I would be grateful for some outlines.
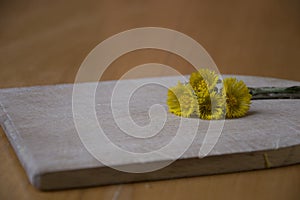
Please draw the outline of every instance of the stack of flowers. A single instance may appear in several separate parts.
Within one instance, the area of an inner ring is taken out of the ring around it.
[[[197,72],[191,74],[190,78],[188,83],[182,83],[178,82],[177,86],[169,88],[168,92],[167,103],[170,112],[176,115],[184,117],[197,117],[208,120],[214,119],[233,118],[237,118],[246,115],[250,107],[251,95],[247,87],[244,82],[235,78],[226,78],[222,81],[215,72],[207,69],[202,69]]]

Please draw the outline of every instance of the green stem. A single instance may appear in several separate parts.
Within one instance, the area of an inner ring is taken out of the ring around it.
[[[252,95],[252,100],[263,99],[300,99],[300,86],[294,86],[290,87],[263,87],[253,88],[249,87],[250,94]]]

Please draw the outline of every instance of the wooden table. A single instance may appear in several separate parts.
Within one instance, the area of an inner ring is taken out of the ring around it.
[[[18,1],[0,1],[0,88],[65,83],[72,83],[80,64],[90,50],[100,42],[112,35],[131,28],[145,26],[160,26],[174,29],[182,32],[194,38],[204,46],[214,59],[222,73],[230,73],[269,76],[299,80],[300,66],[299,58],[300,52],[300,34],[299,13],[300,3],[296,1],[228,1],[221,2],[203,1],[140,1],[106,1],[100,2],[72,1],[63,3],[39,1],[24,2]],[[0,134],[0,199],[158,199],[200,199],[300,199],[300,165],[266,170],[211,176],[142,183],[119,185],[62,191],[50,192],[40,192],[31,186],[5,135],[1,129]],[[185,74],[194,70],[186,61],[172,54],[156,50],[143,50],[125,55],[114,62],[106,72],[102,80],[117,79],[126,71],[136,65],[149,62],[158,62],[171,66]],[[161,71],[153,71],[146,76],[165,75]],[[143,72],[136,77],[145,76]]]

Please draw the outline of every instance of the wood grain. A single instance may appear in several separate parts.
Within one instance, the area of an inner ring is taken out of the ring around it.
[[[155,116],[149,117],[149,108],[154,105],[160,105],[166,112],[167,106],[165,101],[167,94],[167,88],[174,86],[179,80],[183,82],[189,79],[178,76],[165,76],[140,79],[120,80],[119,85],[114,81],[105,81],[97,83],[78,83],[75,89],[73,84],[38,87],[26,87],[0,90],[0,121],[31,183],[40,190],[53,190],[89,186],[114,184],[187,177],[225,173],[284,166],[300,163],[299,110],[300,100],[283,100],[253,101],[248,115],[242,118],[220,121],[199,120],[192,118],[181,118],[170,113],[165,116],[162,110],[155,110]],[[239,80],[243,80],[247,86],[254,87],[264,86],[287,87],[294,85],[300,85],[300,82],[277,79],[234,75]],[[89,107],[89,99],[94,91],[93,87],[97,88],[95,95],[95,106]],[[74,99],[71,91],[81,89]],[[141,156],[128,155],[129,152],[142,153]],[[128,97],[126,96],[132,92],[131,87],[138,90]],[[199,159],[199,152],[207,156]],[[211,139],[206,140],[207,135],[218,140]],[[118,151],[114,146],[118,146],[123,151]],[[98,119],[95,119],[93,110],[96,114]],[[210,144],[215,144],[210,150]],[[135,128],[134,123],[140,125]]]
[[[269,76],[299,80],[300,30],[300,2],[295,0],[282,1],[278,0],[254,1],[174,1],[74,1],[69,2],[31,1],[4,1],[0,1],[0,84],[1,88],[22,86],[67,83],[73,82],[77,70],[87,53],[100,42],[111,35],[131,28],[143,26],[161,26],[174,29],[190,35],[202,44],[214,58],[222,73],[230,73]],[[142,199],[151,199],[155,198],[168,199],[200,199],[299,199],[300,193],[300,165],[275,169],[233,174],[135,184],[43,193],[35,190],[28,182],[23,171],[2,130],[1,129],[0,150],[0,199]],[[186,62],[166,53],[149,50],[129,54],[117,60],[108,71],[104,79],[115,79],[135,65],[148,62],[162,62],[178,69],[183,73],[189,73],[193,70]]]
[[[1,181],[0,194],[0,199],[24,199],[28,200],[35,199],[51,199],[55,200],[72,199],[76,200],[85,199],[158,199],[181,199],[186,198],[193,199],[197,199],[201,198],[206,199],[251,199],[255,198],[260,199],[293,199],[297,200],[299,196],[299,188],[300,180],[299,165],[266,170],[230,174],[192,178],[187,178],[163,181],[109,186],[101,187],[50,192],[41,192],[32,187],[19,163],[2,130],[1,131],[1,138],[0,142],[1,162],[0,168],[1,172],[0,177]]]

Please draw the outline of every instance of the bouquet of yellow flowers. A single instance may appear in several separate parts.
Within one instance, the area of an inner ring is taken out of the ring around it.
[[[300,86],[284,87],[261,87],[255,88],[247,87],[245,83],[241,80],[237,80],[236,78],[226,78],[222,80],[220,78],[215,72],[208,69],[201,69],[193,74],[192,72],[188,83],[180,83],[179,81],[177,86],[169,88],[168,92],[167,103],[170,112],[176,115],[184,117],[190,117],[195,116],[200,118],[209,120],[214,119],[236,118],[245,116],[250,108],[251,100],[270,99],[300,99]]]
[[[250,107],[251,99],[250,91],[243,81],[232,78],[226,78],[222,81],[215,72],[207,69],[202,69],[197,72],[191,74],[189,82],[185,84],[178,82],[177,86],[169,88],[168,92],[167,103],[170,112],[176,115],[186,117],[196,116],[202,119],[206,119],[210,120],[212,119],[233,118],[241,117],[247,114]],[[218,83],[222,83],[220,88],[216,87]]]

